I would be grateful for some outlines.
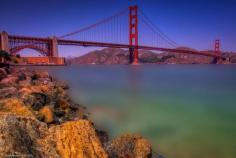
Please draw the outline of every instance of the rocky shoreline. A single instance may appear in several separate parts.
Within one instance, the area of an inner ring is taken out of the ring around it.
[[[109,158],[144,158],[161,157],[161,156],[152,152],[151,144],[141,136],[129,134],[125,134],[113,140],[109,140],[107,132],[99,130],[90,119],[85,107],[75,103],[71,100],[67,92],[69,88],[64,82],[60,82],[56,80],[46,72],[42,72],[30,71],[24,68],[0,68],[0,157],[27,157],[42,158],[46,157],[51,158]]]

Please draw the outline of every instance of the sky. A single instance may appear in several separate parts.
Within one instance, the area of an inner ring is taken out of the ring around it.
[[[225,51],[232,51],[236,52],[236,0],[164,0],[95,0],[0,0],[0,31],[4,30],[11,34],[31,36],[49,37],[50,36],[59,36],[89,25],[108,17],[132,5],[137,5],[152,21],[158,27],[170,38],[181,46],[186,46],[200,50],[206,50],[213,49],[215,39],[221,39],[221,49]],[[79,56],[95,48],[71,47],[65,47],[59,46],[59,52],[60,56]],[[29,50],[25,50],[23,53],[29,53]]]

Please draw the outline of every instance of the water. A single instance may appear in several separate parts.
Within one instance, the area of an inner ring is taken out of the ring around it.
[[[61,80],[66,80],[70,86],[70,94],[74,100],[86,106],[92,114],[93,119],[98,127],[109,131],[109,134],[113,137],[125,132],[139,133],[149,139],[153,145],[155,151],[160,152],[168,158],[236,158],[236,127],[235,123],[236,119],[236,66],[232,65],[153,65],[133,66],[91,65],[83,66],[60,67],[43,67],[39,69],[47,69],[52,74]]]

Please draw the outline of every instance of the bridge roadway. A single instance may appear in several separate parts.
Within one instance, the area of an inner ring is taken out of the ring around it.
[[[147,46],[140,45],[136,46],[130,46],[129,44],[125,44],[107,43],[100,42],[82,41],[74,40],[62,39],[58,38],[57,41],[58,45],[66,45],[81,46],[88,47],[92,46],[97,47],[101,47],[120,48],[135,48],[143,50],[148,50],[161,51],[177,53],[181,53],[190,54],[207,56],[211,57],[222,58],[222,56],[218,53],[212,53],[205,51],[198,51],[190,50],[178,49],[166,48]],[[25,40],[29,40],[41,43],[42,42],[48,41],[48,38],[34,37],[25,36],[21,36],[9,35],[9,38],[21,39]]]

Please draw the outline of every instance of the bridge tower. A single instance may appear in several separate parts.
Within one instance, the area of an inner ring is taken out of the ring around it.
[[[0,50],[4,51],[9,52],[8,34],[7,32],[3,31],[4,32],[0,32]]]
[[[218,39],[216,40],[215,41],[215,52],[220,53],[220,40]]]
[[[131,47],[129,48],[130,58],[130,63],[137,64],[138,64],[138,47],[137,49],[138,45],[138,7],[136,6],[130,6],[129,9],[129,44]]]
[[[215,50],[214,48],[215,53],[219,55],[220,56],[221,56],[220,45],[220,41],[221,40],[217,39],[215,41]],[[219,57],[216,59],[217,63],[222,63],[222,61],[221,57]]]

